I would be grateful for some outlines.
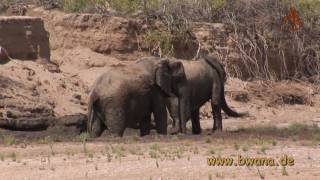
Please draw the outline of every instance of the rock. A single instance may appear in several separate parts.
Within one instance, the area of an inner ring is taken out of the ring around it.
[[[250,98],[249,100],[248,92],[240,91],[234,91],[230,92],[231,97],[236,101],[247,103],[245,102],[249,102]]]
[[[7,51],[12,58],[20,59],[25,60],[33,60],[40,59],[44,61],[50,61],[49,35],[47,31],[44,28],[43,20],[41,18],[24,16],[0,16],[0,24],[1,44]]]
[[[0,64],[4,64],[8,63],[10,59],[9,56],[7,52],[7,50],[0,46]]]
[[[81,100],[81,95],[79,94],[74,94],[73,97],[78,100]]]

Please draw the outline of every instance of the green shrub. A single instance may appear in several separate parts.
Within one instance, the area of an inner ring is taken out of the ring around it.
[[[137,12],[140,8],[141,10],[141,0],[108,0],[107,2],[109,3],[112,8],[122,13],[127,14],[131,14]]]
[[[313,18],[320,16],[320,1],[318,0],[282,0],[282,2],[285,6],[289,7],[293,7],[297,9],[304,20],[310,20]]]
[[[147,33],[147,34],[144,40],[145,40],[146,46],[150,48],[151,51],[160,51],[156,53],[158,53],[161,55],[172,55],[173,53],[173,45],[174,37],[170,32],[162,30],[152,30],[148,32]]]
[[[313,21],[315,18],[320,16],[320,1],[318,0],[300,0],[299,7],[299,9],[302,15],[302,18],[306,21]]]
[[[63,10],[67,12],[86,12],[89,8],[103,6],[106,2],[106,0],[61,0],[62,2]]]
[[[208,3],[212,10],[217,10],[221,8],[226,4],[225,0],[204,0],[209,2]]]
[[[16,140],[14,136],[10,135],[4,135],[3,137],[3,141],[6,146],[10,146],[16,144]]]

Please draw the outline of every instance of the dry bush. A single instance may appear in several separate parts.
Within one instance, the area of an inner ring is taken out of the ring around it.
[[[281,105],[286,104],[291,105],[296,104],[313,105],[312,97],[315,93],[315,89],[309,84],[303,82],[299,83],[290,81],[283,81],[279,82],[271,81],[256,81],[247,85],[246,90],[250,92],[250,96],[252,96],[256,98],[264,101],[269,106]]]
[[[163,40],[149,44],[150,49],[154,49],[158,47],[157,51],[160,52],[171,50],[168,54],[179,58],[190,59],[196,55],[202,47],[200,43],[195,38],[190,26],[195,22],[224,22],[232,32],[224,36],[229,40],[225,46],[231,49],[231,51],[236,58],[230,58],[230,51],[224,52],[220,52],[213,43],[209,49],[201,49],[200,53],[218,53],[226,66],[227,71],[234,76],[244,79],[253,78],[275,80],[294,78],[311,77],[313,82],[320,82],[319,78],[320,63],[319,59],[320,47],[320,20],[319,15],[320,9],[319,2],[314,0],[306,1],[296,1],[297,3],[293,4],[285,0],[259,0],[255,1],[245,0],[233,1],[229,0],[221,1],[214,0],[210,1],[198,0],[166,1],[168,0],[160,1],[155,0],[146,2],[143,13],[150,19],[155,19],[161,22],[165,28],[161,32],[151,33],[148,35],[167,34],[173,37],[163,38],[160,36],[150,39],[155,39],[159,38]],[[287,16],[291,7],[295,7],[298,12],[303,23],[302,27],[293,32],[289,31],[292,24],[284,22],[284,17]],[[179,55],[179,52],[189,52],[188,55]],[[216,33],[212,32],[212,39],[216,38]],[[163,42],[164,40],[171,40],[169,41]]]
[[[63,6],[63,1],[61,0],[34,0],[34,2],[37,6],[41,6],[45,8],[44,9],[48,10],[58,8],[62,8]]]
[[[205,4],[206,1],[196,0],[171,1],[167,0],[160,1],[158,0],[154,0],[152,1],[147,1],[144,5],[143,12],[142,16],[146,18],[148,23],[150,27],[147,32],[147,36],[145,38],[145,43],[149,50],[154,54],[161,56],[175,56],[176,58],[189,59],[193,59],[198,49],[199,45],[191,29],[191,23],[194,21],[204,20],[207,21],[209,20],[209,14],[203,12],[207,12],[213,8],[213,4]],[[213,2],[217,0],[213,0],[209,2]]]
[[[319,45],[320,41],[320,26],[315,25],[315,21],[320,21],[316,14],[305,16],[306,9],[296,7],[303,22],[303,26],[292,33],[288,26],[284,21],[284,17],[288,15],[290,8],[296,6],[281,0],[261,0],[255,1],[241,0],[234,3],[227,3],[222,12],[220,17],[222,21],[232,27],[233,32],[230,37],[231,44],[240,56],[237,60],[226,64],[230,65],[229,69],[233,69],[235,76],[246,79],[248,78],[277,79],[299,78],[304,76],[308,77],[318,75],[319,71],[319,55],[320,49]]]

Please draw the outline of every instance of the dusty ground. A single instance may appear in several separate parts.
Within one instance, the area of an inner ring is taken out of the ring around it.
[[[123,138],[115,138],[104,134],[101,138],[88,140],[86,144],[86,153],[78,131],[66,128],[50,128],[46,131],[28,132],[12,131],[0,129],[0,179],[141,179],[280,179],[320,179],[320,109],[318,89],[315,85],[302,82],[276,82],[268,83],[259,81],[245,82],[238,79],[229,78],[226,87],[227,100],[230,106],[240,112],[248,111],[250,116],[238,119],[223,116],[224,129],[222,133],[211,133],[212,124],[210,107],[207,103],[202,109],[201,115],[202,135],[191,135],[190,126],[188,135],[178,135],[158,136],[154,133],[147,137],[138,137],[138,132],[129,129]],[[7,113],[21,117],[32,117],[36,114],[49,114],[56,117],[81,113],[86,113],[87,97],[90,87],[99,74],[120,63],[132,63],[132,60],[144,54],[140,52],[132,52],[132,47],[137,46],[136,37],[124,36],[132,23],[122,18],[102,17],[85,18],[75,15],[65,15],[60,12],[53,11],[49,13],[36,8],[30,15],[39,16],[45,20],[45,28],[50,32],[51,59],[56,65],[52,67],[32,61],[26,61],[14,60],[0,67],[0,117]],[[284,155],[292,156],[295,161],[294,166],[284,168],[280,166],[269,167],[243,166],[220,167],[207,165],[207,158],[212,156],[219,157],[232,157],[236,159],[238,155],[253,157],[270,157],[278,159]],[[112,23],[108,26],[103,26],[102,23]],[[67,26],[74,20],[74,24]]]
[[[206,130],[201,136],[186,135],[170,136],[165,137],[153,135],[142,138],[138,137],[136,132],[132,131],[122,138],[104,137],[90,141],[86,145],[86,154],[84,148],[78,137],[74,137],[72,141],[56,142],[48,138],[40,137],[36,140],[31,141],[24,137],[16,140],[23,142],[8,146],[0,145],[0,165],[2,178],[9,179],[257,179],[261,178],[270,179],[320,179],[319,143],[320,131],[316,131],[306,136],[303,131],[294,131],[295,135],[288,135],[282,136],[274,134],[272,130],[262,133],[255,133],[248,130],[232,131],[208,135],[210,131]],[[294,158],[294,166],[289,166],[285,168],[281,166],[266,167],[262,166],[224,166],[207,166],[207,158],[212,156],[233,158],[236,162],[238,155],[252,157],[270,157],[277,160],[286,155]],[[210,124],[209,120],[203,120],[202,124]],[[225,123],[227,127],[231,124],[231,120]],[[290,131],[283,130],[284,134],[290,134]]]

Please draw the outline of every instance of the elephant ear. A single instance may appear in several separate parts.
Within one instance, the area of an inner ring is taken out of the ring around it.
[[[169,72],[169,60],[165,59],[161,59],[158,63],[155,70],[155,81],[158,86],[164,91],[166,95],[171,96],[173,96],[172,91],[172,78]]]
[[[170,61],[169,67],[170,65],[171,74],[174,83],[178,83],[182,82],[187,79],[186,78],[183,64],[181,63],[183,62],[177,61],[172,61],[171,63]]]

